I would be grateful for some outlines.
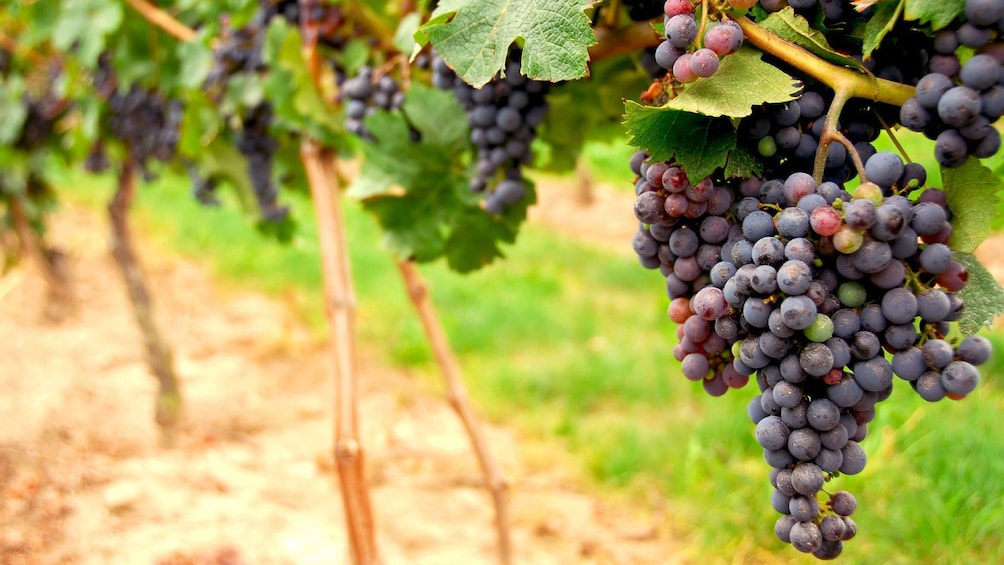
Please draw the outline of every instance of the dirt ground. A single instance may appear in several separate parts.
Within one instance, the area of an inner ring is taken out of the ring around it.
[[[54,217],[52,238],[69,254],[77,310],[58,325],[44,320],[45,284],[37,268],[20,268],[0,281],[0,564],[92,564],[217,565],[346,563],[348,556],[338,484],[329,462],[332,439],[332,390],[327,353],[281,302],[256,294],[221,290],[201,267],[142,244],[141,249],[160,321],[172,345],[187,404],[185,425],[177,448],[161,450],[152,417],[155,382],[145,366],[140,342],[118,271],[109,257],[104,218],[73,209]],[[363,429],[379,544],[386,563],[471,564],[496,562],[491,507],[463,429],[445,402],[406,374],[376,366],[363,351],[361,356]],[[513,536],[517,563],[668,563],[685,561],[655,507],[632,508],[587,491],[559,447],[524,441],[509,429],[491,426],[488,437],[512,482]]]

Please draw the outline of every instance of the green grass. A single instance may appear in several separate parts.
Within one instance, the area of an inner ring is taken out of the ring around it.
[[[476,401],[490,418],[569,447],[592,477],[605,488],[639,495],[654,488],[667,498],[674,533],[682,538],[689,555],[697,562],[814,562],[774,539],[768,470],[754,441],[745,408],[756,387],[713,399],[682,377],[671,353],[676,331],[664,314],[667,303],[659,274],[641,269],[632,255],[600,252],[574,240],[529,226],[503,262],[467,277],[454,274],[438,263],[423,268],[445,326],[458,353]],[[1004,562],[1004,437],[999,424],[1004,402],[997,381],[1004,373],[1004,355],[998,353],[988,365],[979,391],[963,402],[925,403],[904,386],[881,409],[865,445],[871,461],[862,475],[840,479],[834,489],[848,488],[859,495],[859,537],[846,545],[845,560],[854,563],[989,563]],[[285,195],[301,224],[298,238],[286,246],[263,239],[234,207],[201,210],[190,198],[186,180],[168,178],[141,189],[134,219],[162,245],[207,262],[228,284],[296,297],[295,303],[312,326],[323,332],[323,312],[313,218],[306,198]],[[380,230],[356,205],[345,204],[357,294],[360,340],[366,349],[379,352],[383,363],[417,370],[435,387],[435,367],[390,256],[379,248]],[[76,199],[102,203],[112,191],[108,179],[73,178],[67,183]],[[1004,351],[1004,337],[991,335],[1000,351]]]

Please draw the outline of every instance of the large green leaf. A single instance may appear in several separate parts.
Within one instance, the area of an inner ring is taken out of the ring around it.
[[[905,0],[904,20],[917,21],[922,24],[930,23],[932,29],[937,30],[943,28],[959,17],[963,15],[964,11],[965,0]]]
[[[961,167],[942,170],[942,177],[949,206],[953,214],[953,231],[950,242],[952,249],[970,254],[991,232],[991,223],[995,215],[998,195],[1004,188],[1004,182],[975,158],[971,158]]]
[[[0,82],[0,116],[4,116],[0,123],[0,145],[12,145],[20,136],[28,113],[26,104],[23,98],[25,90],[24,81],[20,76],[14,75]]]
[[[878,3],[872,16],[866,24],[862,50],[864,59],[868,59],[871,55],[880,45],[885,36],[895,27],[904,6],[904,0],[889,0]]]
[[[385,232],[384,242],[399,256],[420,261],[430,261],[445,255],[451,267],[462,272],[478,268],[501,256],[499,242],[512,242],[519,224],[525,217],[525,204],[508,210],[503,215],[493,216],[477,206],[480,199],[468,189],[465,164],[461,161],[469,145],[466,114],[451,94],[415,84],[409,92],[402,112],[376,112],[364,121],[375,141],[363,143],[364,163],[349,189],[349,194],[363,200],[363,206],[375,215]],[[422,135],[418,143],[412,139],[411,126]],[[532,187],[528,199],[533,198]]]
[[[588,47],[596,42],[588,19],[584,11],[592,6],[595,0],[442,0],[431,18],[416,34],[416,40],[422,45],[431,41],[445,61],[467,82],[477,87],[484,85],[504,66],[509,48],[515,41],[523,49],[521,72],[530,78],[553,82],[576,79],[587,75]]]
[[[762,27],[780,37],[805,49],[823,59],[836,64],[864,70],[861,64],[852,57],[838,53],[831,47],[825,37],[820,31],[813,29],[807,20],[796,12],[789,6],[770,15],[759,22]]]
[[[736,148],[737,136],[735,128],[728,119],[712,117],[668,108],[648,107],[627,100],[625,125],[630,138],[631,145],[647,150],[655,162],[674,158],[692,179],[701,179],[711,174],[718,168],[726,166],[730,152]]]
[[[753,107],[766,103],[780,103],[795,99],[801,83],[783,71],[761,59],[761,52],[751,48],[742,48],[736,53],[722,59],[719,69],[711,77],[699,79],[678,96],[667,103],[666,108],[713,116],[743,117],[750,115]]]
[[[963,334],[968,335],[975,333],[984,327],[992,324],[997,315],[1004,313],[1004,289],[1000,285],[975,256],[967,253],[955,252],[953,257],[967,268],[968,276],[968,282],[960,294],[964,302],[964,309],[958,325]]]
[[[298,32],[278,20],[268,27],[264,52],[264,58],[269,67],[269,72],[264,81],[266,98],[272,103],[281,125],[297,133],[305,133],[330,145],[337,144],[345,132],[342,124],[324,101],[316,88],[302,51],[302,41]]]
[[[74,47],[78,58],[87,66],[93,66],[97,61],[98,56],[105,48],[105,37],[119,28],[123,21],[123,5],[117,0],[74,0],[61,3],[60,16],[55,26],[52,39],[55,46],[63,51]]]

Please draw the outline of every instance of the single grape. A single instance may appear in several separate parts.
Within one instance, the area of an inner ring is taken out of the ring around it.
[[[692,73],[698,77],[707,77],[711,76],[718,70],[719,64],[719,56],[712,50],[708,48],[701,48],[694,52],[691,57],[689,63]]]

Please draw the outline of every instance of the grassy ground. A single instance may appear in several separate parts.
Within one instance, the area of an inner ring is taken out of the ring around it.
[[[457,276],[438,264],[423,268],[479,405],[494,419],[521,428],[527,434],[562,442],[578,455],[584,468],[604,487],[640,496],[655,490],[667,499],[673,533],[687,541],[696,562],[811,562],[774,538],[768,469],[755,445],[745,407],[755,387],[714,400],[682,377],[671,353],[675,330],[665,317],[666,300],[659,275],[642,269],[631,255],[600,252],[564,236],[528,227],[502,263],[470,276]],[[1004,355],[998,354],[984,373],[981,389],[964,402],[927,405],[904,385],[882,407],[865,445],[871,461],[863,475],[840,479],[835,489],[849,488],[859,496],[859,537],[846,545],[846,560],[857,563],[987,563],[1004,561],[1004,435],[998,430],[1004,399],[997,381],[1004,372]],[[134,218],[165,246],[207,261],[224,282],[286,296],[320,332],[324,327],[313,217],[307,199],[287,196],[301,225],[298,237],[287,247],[261,238],[235,208],[201,209],[191,199],[186,179],[167,178],[142,189]],[[383,352],[388,363],[416,370],[435,383],[435,368],[390,257],[379,248],[380,233],[371,219],[348,203],[347,220],[359,306],[359,329],[364,346]],[[72,178],[72,193],[81,200],[102,203],[111,192],[109,180]]]

